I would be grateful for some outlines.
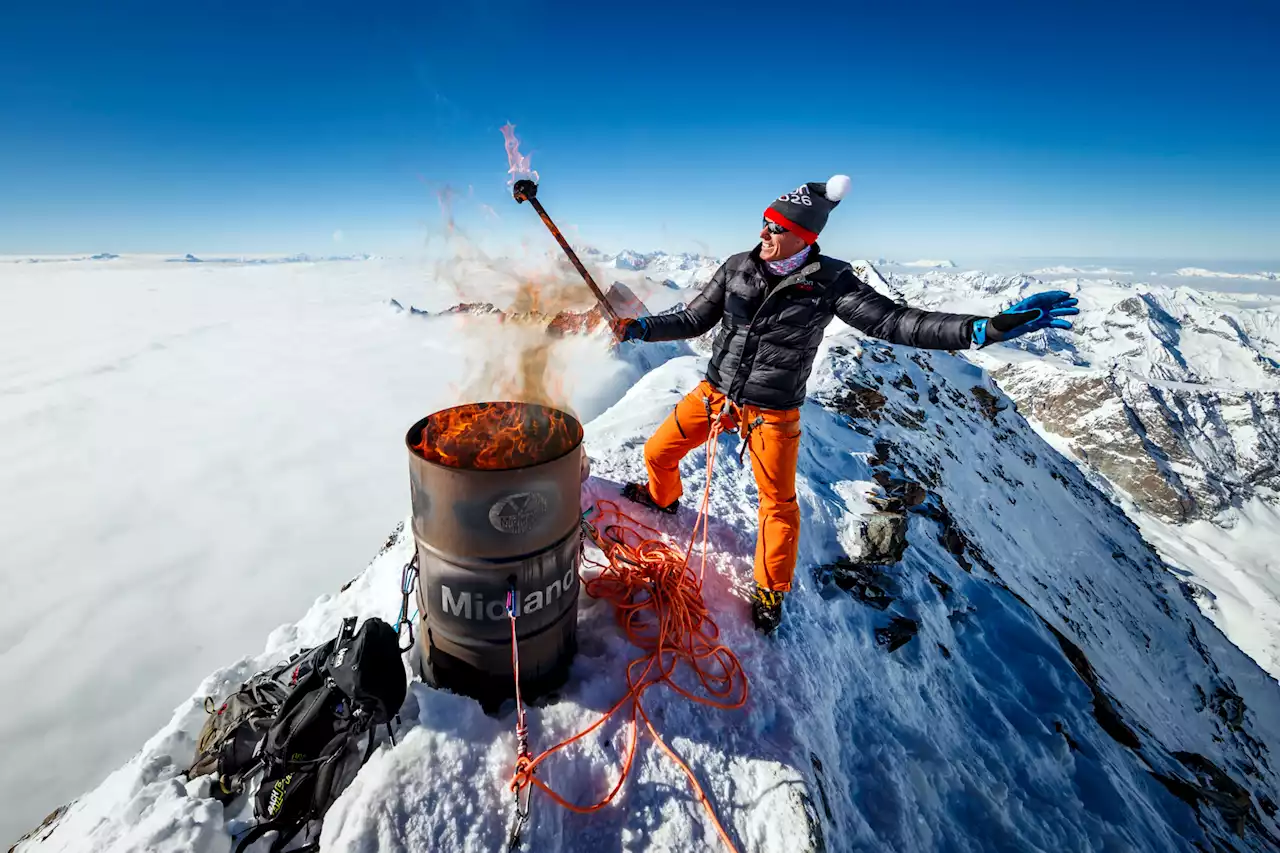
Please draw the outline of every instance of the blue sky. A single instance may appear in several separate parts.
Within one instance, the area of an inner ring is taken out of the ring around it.
[[[428,3],[123,3],[9,3],[0,26],[0,252],[160,251],[287,252],[408,251],[442,228],[437,191],[451,186],[458,222],[479,241],[547,240],[531,211],[509,200],[500,125],[513,121],[542,178],[542,197],[552,215],[582,240],[606,248],[735,251],[752,246],[763,207],[799,183],[846,171],[854,186],[823,234],[824,248],[848,255],[977,258],[1021,256],[1273,259],[1280,255],[1280,70],[1273,58],[1280,6],[1268,0],[1225,0],[1219,3],[761,3],[705,4]]]

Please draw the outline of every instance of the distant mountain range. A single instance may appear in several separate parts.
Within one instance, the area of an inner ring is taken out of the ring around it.
[[[358,261],[371,260],[373,256],[366,254],[360,254],[333,256],[312,256],[305,253],[278,257],[227,257],[201,258],[189,253],[180,258],[168,258],[167,261],[173,263],[206,263],[260,265],[299,263],[308,263],[342,261]]]

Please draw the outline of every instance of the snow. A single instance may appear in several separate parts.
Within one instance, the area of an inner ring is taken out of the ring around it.
[[[420,262],[281,264],[166,264],[163,257],[126,256],[108,263],[15,265],[0,272],[0,501],[4,546],[0,564],[0,672],[8,684],[25,684],[24,697],[0,715],[1,839],[14,837],[125,760],[201,677],[228,660],[259,649],[264,633],[296,616],[317,595],[347,581],[402,511],[407,491],[404,431],[423,414],[464,400],[469,386],[511,373],[508,346],[524,339],[492,322],[442,322],[429,327],[389,310],[387,299],[457,301],[428,284],[429,267]],[[571,340],[556,352],[587,365],[605,363],[600,351]],[[583,412],[600,408],[595,384],[564,389],[580,396]],[[628,365],[607,362],[599,381],[629,381]],[[579,283],[574,293],[586,308],[591,297]]]
[[[1032,270],[1030,275],[1071,275],[1100,276],[1108,275],[1131,276],[1134,272],[1110,268],[1105,266],[1090,267],[1092,266],[1081,267],[1062,265],[1058,265]]]
[[[770,640],[753,633],[747,613],[756,514],[753,475],[727,436],[713,485],[707,601],[751,680],[751,701],[742,712],[715,712],[658,689],[644,700],[657,727],[697,776],[742,851],[1000,849],[1155,851],[1235,845],[1266,850],[1280,830],[1262,802],[1280,797],[1280,780],[1262,751],[1280,746],[1280,687],[1209,623],[1120,510],[1023,420],[981,367],[957,357],[875,344],[834,323],[809,386],[797,487],[804,523],[796,585],[782,632]],[[493,318],[425,318],[391,312],[388,298],[447,304],[452,292],[420,293],[422,270],[388,261],[291,267],[164,265],[126,259],[88,273],[44,271],[0,288],[1,317],[32,313],[46,299],[67,307],[54,328],[4,327],[0,391],[18,402],[0,475],[24,503],[5,508],[22,558],[4,566],[5,625],[32,661],[0,656],[6,683],[26,683],[19,714],[51,689],[62,696],[2,728],[7,831],[34,827],[53,790],[35,785],[53,742],[77,770],[96,743],[112,742],[118,767],[20,851],[226,851],[245,814],[206,798],[208,780],[183,781],[208,695],[224,693],[257,669],[334,634],[344,615],[394,617],[411,541],[399,534],[342,592],[337,589],[406,509],[403,431],[417,416],[468,395],[506,393],[528,337],[509,338]],[[514,715],[485,716],[474,702],[413,682],[393,744],[383,743],[325,820],[321,849],[351,851],[490,851],[504,847],[509,818]],[[601,338],[577,338],[551,348],[561,396],[584,417],[592,472],[584,504],[642,474],[642,442],[705,371],[705,358],[680,345],[628,344],[615,354]],[[524,850],[708,850],[719,843],[680,769],[646,741],[620,802],[591,816],[572,815],[537,794]],[[882,571],[896,599],[885,612],[866,606],[814,569],[860,551],[877,441],[891,441],[889,468],[926,484],[969,542],[959,563],[935,519],[912,513],[905,560]],[[573,676],[559,698],[530,710],[535,751],[584,728],[622,693],[624,663],[635,655],[604,604],[583,598]],[[626,733],[621,723],[546,763],[539,775],[574,801],[594,801],[613,783]],[[1200,753],[1244,786],[1254,818],[1239,841],[1207,801],[1197,813],[1154,779],[1152,772],[1205,786],[1174,753]],[[854,384],[877,388],[888,402],[879,417],[850,421],[834,402]],[[918,636],[890,655],[874,639],[894,616],[918,622]],[[682,466],[688,493],[701,494],[706,452],[694,451]],[[685,511],[655,522],[679,540],[694,518]],[[1236,523],[1242,537],[1274,520],[1252,510]],[[1240,719],[1221,709],[1222,695],[1244,702]],[[981,409],[975,387],[991,395],[999,411]],[[50,732],[41,746],[23,744],[37,728]],[[1119,715],[1104,726],[1101,702]]]
[[[923,259],[912,261],[895,263],[897,266],[913,268],[929,268],[946,269],[955,268],[956,264],[952,261],[948,260],[936,260]]]
[[[593,252],[587,253],[590,260],[611,273],[618,271],[641,273],[642,277],[632,277],[628,283],[643,279],[664,282],[673,287],[684,288],[699,286],[709,280],[721,263],[720,259],[701,255],[684,253],[672,254],[660,251],[642,253],[631,250],[625,250],[615,255],[610,255]]]
[[[1196,496],[1202,507],[1188,524],[1173,525],[1117,488],[1116,497],[1165,558],[1219,597],[1216,606],[1202,598],[1206,613],[1266,669],[1280,679],[1280,632],[1275,625],[1280,606],[1279,574],[1273,555],[1280,552],[1280,524],[1246,523],[1280,511],[1280,498],[1264,476],[1275,463],[1280,432],[1280,296],[1226,293],[1153,283],[1072,278],[1042,282],[1030,276],[932,272],[884,279],[876,286],[911,303],[946,310],[992,313],[1034,291],[1056,287],[1069,291],[1081,301],[1074,334],[1050,332],[968,355],[972,360],[1000,374],[1006,386],[1024,389],[1024,405],[1065,390],[1064,382],[1092,378],[1112,383],[1120,401],[1148,425],[1171,422],[1178,430],[1167,444],[1147,433],[1141,441],[1159,443],[1157,454],[1186,456],[1168,466]],[[1032,419],[1045,437],[1087,469],[1093,464],[1074,442],[1058,442],[1042,422]],[[1093,428],[1095,444],[1119,442],[1125,437]],[[1097,420],[1126,420],[1126,413],[1098,410]],[[1227,530],[1243,514],[1248,536]],[[1075,274],[1081,270],[1056,268],[1042,272]]]
[[[1211,270],[1192,267],[1185,267],[1178,270],[1173,274],[1185,277],[1210,278],[1241,279],[1259,281],[1273,281],[1280,280],[1280,273],[1271,271],[1261,271],[1253,273],[1237,273]]]
[[[1256,497],[1238,509],[1233,508],[1212,521],[1200,520],[1176,527],[1156,518],[1144,518],[1140,525],[1145,537],[1159,548],[1173,566],[1183,571],[1188,579],[1209,592],[1197,601],[1206,613],[1235,642],[1270,673],[1280,673],[1280,553],[1275,546],[1275,532],[1280,529],[1280,507],[1274,497],[1269,501]]]

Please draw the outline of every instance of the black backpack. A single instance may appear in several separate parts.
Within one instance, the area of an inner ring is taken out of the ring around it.
[[[187,771],[188,779],[211,774],[215,776],[212,796],[227,803],[243,791],[245,781],[261,766],[256,756],[261,743],[284,702],[298,683],[325,660],[336,644],[336,639],[320,646],[294,655],[287,661],[254,675],[218,706],[213,696],[205,697],[205,707],[208,717],[197,741],[196,757]]]
[[[246,779],[261,775],[254,801],[255,824],[240,840],[235,850],[240,853],[271,830],[279,833],[270,850],[280,851],[305,828],[310,832],[372,754],[376,741],[376,725],[388,725],[404,701],[407,681],[395,630],[383,620],[371,617],[356,631],[356,618],[348,618],[338,638],[299,655],[287,663],[252,678],[233,698],[249,693],[245,705],[254,709],[244,715],[218,746],[219,789],[230,798],[244,790]],[[272,702],[282,678],[291,684],[264,723],[263,712]],[[255,738],[254,747],[245,763],[245,745]],[[263,700],[257,704],[249,704],[255,696]],[[319,849],[314,843],[299,849]]]

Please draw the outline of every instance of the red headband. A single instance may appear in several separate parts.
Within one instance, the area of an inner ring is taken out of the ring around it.
[[[773,207],[768,207],[764,212],[764,218],[781,226],[800,237],[809,245],[814,244],[818,238],[818,234],[802,227],[794,223]]]

